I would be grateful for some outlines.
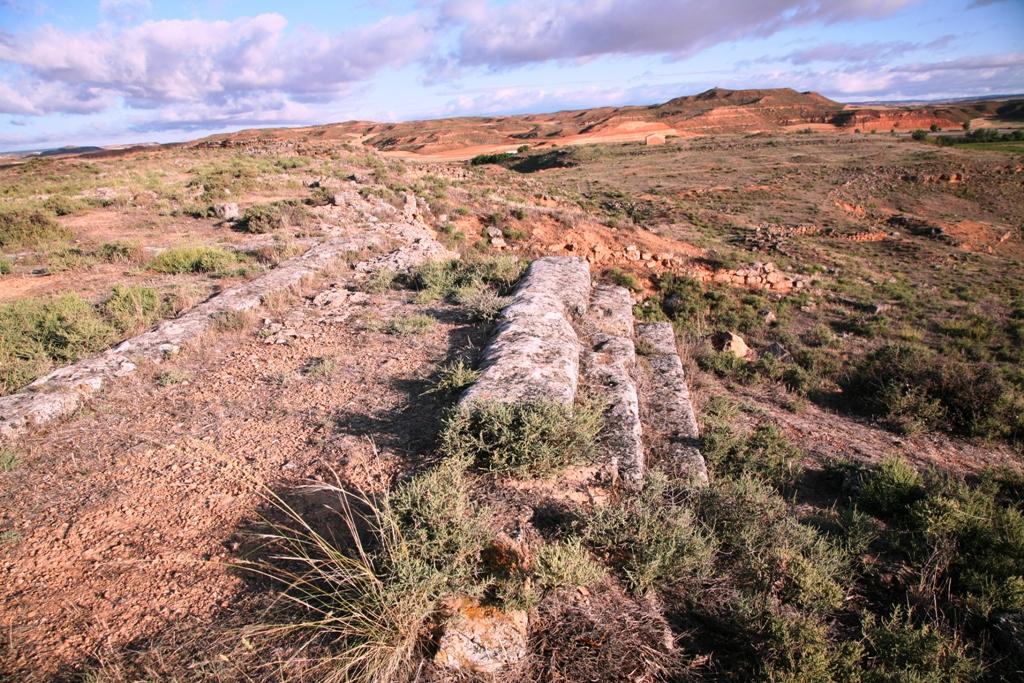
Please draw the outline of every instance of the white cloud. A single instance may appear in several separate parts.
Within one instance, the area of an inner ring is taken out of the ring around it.
[[[580,59],[612,54],[657,54],[688,55],[715,44],[747,37],[766,36],[785,28],[816,22],[829,23],[859,18],[884,16],[911,4],[917,0],[769,0],[599,0],[582,4],[573,0],[524,0],[519,2],[489,5],[485,13],[462,13],[464,27],[455,56],[462,64],[502,68],[557,59]]]
[[[0,111],[19,114],[76,112],[120,97],[129,107],[147,109],[186,103],[233,111],[237,104],[269,95],[300,101],[326,100],[346,92],[353,83],[366,79],[383,68],[401,66],[426,54],[434,39],[432,27],[417,15],[385,18],[377,23],[332,36],[308,31],[296,36],[286,33],[287,20],[279,14],[267,14],[230,21],[176,20],[152,21],[129,27],[103,26],[91,32],[71,33],[48,26],[28,36],[0,35],[0,60],[20,69],[17,81],[0,82]],[[55,89],[66,93],[55,97]]]

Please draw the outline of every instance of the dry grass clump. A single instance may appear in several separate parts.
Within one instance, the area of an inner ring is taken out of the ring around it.
[[[281,598],[290,620],[254,628],[255,634],[272,635],[285,632],[306,634],[308,644],[326,644],[330,648],[313,665],[319,680],[383,683],[406,679],[423,653],[425,629],[444,599],[459,595],[480,595],[485,581],[480,560],[482,550],[491,538],[486,513],[469,499],[464,478],[465,463],[450,459],[429,472],[400,485],[396,491],[375,501],[328,485],[321,489],[337,497],[340,539],[315,529],[302,516],[278,498],[274,502],[289,520],[264,537],[276,552],[269,561],[250,565],[249,569],[282,585]]]
[[[531,643],[535,658],[521,680],[608,682],[619,681],[668,681],[684,674],[681,652],[673,647],[671,631],[663,616],[651,604],[628,597],[610,581],[593,588],[591,597],[584,599],[567,591],[556,592],[539,606],[532,630]]]

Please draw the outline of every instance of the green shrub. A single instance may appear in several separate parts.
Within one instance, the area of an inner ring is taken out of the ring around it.
[[[455,410],[446,418],[440,438],[442,452],[451,457],[466,458],[486,469],[503,475],[524,476],[549,476],[569,465],[589,462],[595,455],[598,435],[603,423],[603,411],[593,402],[585,402],[575,406],[568,406],[555,401],[537,400],[512,404],[485,401]]]
[[[631,591],[644,593],[656,587],[673,587],[681,583],[693,584],[710,574],[716,545],[703,531],[687,503],[686,492],[675,488],[667,478],[653,473],[640,493],[624,496],[616,505],[596,507],[583,518],[583,540],[595,552],[622,572]]]
[[[964,435],[990,437],[1007,435],[1009,425],[1014,424],[1012,394],[996,368],[990,364],[965,362],[940,356],[920,347],[897,344],[888,344],[864,356],[842,382],[844,393],[855,408],[868,415],[883,418],[904,429],[912,429],[916,427],[941,428]]]
[[[987,620],[995,612],[1024,612],[1024,515],[1021,510],[1019,496],[1000,501],[999,487],[993,480],[987,480],[976,486],[957,481],[931,486],[926,495],[912,505],[907,525],[913,532],[913,553],[918,561],[924,562],[938,549],[947,550],[950,558],[948,570],[954,592],[964,599],[969,609]]]
[[[73,214],[81,210],[82,206],[81,202],[74,200],[62,195],[51,195],[42,204],[43,208],[53,213],[58,216],[65,216]]]
[[[240,220],[235,224],[236,229],[246,232],[257,234],[272,232],[282,227],[283,222],[280,210],[274,205],[255,205],[245,209]]]
[[[743,593],[769,596],[773,599],[815,612],[825,612],[837,609],[842,605],[845,593],[844,587],[850,578],[849,558],[842,550],[813,528],[797,520],[782,497],[764,483],[747,477],[717,480],[699,499],[699,517],[719,545],[717,574],[728,578],[729,584]]]
[[[912,504],[921,498],[924,494],[920,476],[905,460],[897,457],[890,457],[883,460],[878,467],[866,473],[857,497],[858,503],[868,511],[887,518],[906,513]]]
[[[302,227],[310,220],[309,210],[303,204],[292,201],[281,201],[268,204],[251,206],[246,209],[235,226],[236,230],[257,234],[273,232],[280,229]]]
[[[642,291],[643,287],[635,274],[631,272],[622,270],[618,268],[612,268],[607,272],[607,276],[614,284],[625,288],[631,291],[636,292]]]
[[[144,259],[144,252],[142,248],[138,243],[119,240],[102,244],[99,250],[99,254],[102,259],[110,263],[133,264],[141,263]]]
[[[0,248],[27,248],[38,247],[51,242],[67,240],[73,236],[68,228],[62,226],[50,215],[42,211],[36,210],[8,208],[0,210]]]
[[[65,294],[51,299],[24,299],[0,306],[0,391],[5,394],[15,390],[47,371],[55,364],[70,363],[85,354],[104,348],[114,337],[116,333],[91,304],[76,294]]]
[[[591,585],[601,580],[604,575],[603,567],[591,558],[579,537],[574,537],[570,539],[544,544],[537,553],[534,571],[539,585],[544,589],[555,589],[565,587],[579,587]]]
[[[504,162],[515,159],[516,155],[512,153],[493,153],[491,154],[481,154],[474,157],[470,160],[470,164],[475,166],[479,165],[494,164],[501,164]]]
[[[964,646],[940,631],[937,627],[927,624],[918,626],[914,624],[910,613],[898,607],[888,618],[880,621],[868,618],[864,631],[868,651],[863,679],[864,683],[965,683],[976,680],[981,676],[982,670],[978,663],[968,654]]]
[[[767,482],[780,489],[787,489],[793,485],[802,470],[803,453],[791,444],[776,426],[769,424],[760,424],[750,433],[737,432],[732,426],[737,408],[726,401],[720,399],[710,402],[706,409],[701,451],[704,455],[711,470],[718,476],[734,477],[751,476]]]
[[[431,387],[426,393],[453,394],[461,391],[476,381],[481,373],[468,365],[461,359],[441,367]]]
[[[410,283],[418,292],[416,299],[419,303],[428,303],[441,300],[472,288],[479,290],[490,286],[500,294],[509,289],[521,276],[525,265],[516,257],[501,255],[497,256],[448,260],[446,261],[428,261],[415,270],[410,279]]]
[[[435,326],[437,321],[431,316],[420,314],[408,315],[396,316],[390,320],[385,328],[385,332],[391,335],[402,336],[423,334],[430,330]]]
[[[369,293],[382,293],[391,289],[396,281],[397,273],[393,270],[389,268],[381,268],[373,273],[362,283],[361,287],[362,291]]]
[[[0,446],[0,472],[5,472],[13,470],[17,464],[17,457],[13,450],[4,446]]]
[[[915,129],[911,134],[912,139],[920,141],[926,140],[928,137],[928,132],[922,129]]]
[[[4,258],[0,258],[0,275],[10,274],[13,270],[13,266],[10,260]]]
[[[103,304],[103,312],[105,316],[121,334],[135,333],[151,326],[161,317],[162,303],[158,293],[152,287],[115,285],[110,296]]]
[[[149,268],[157,272],[172,274],[195,273],[221,273],[237,263],[237,257],[232,253],[219,247],[201,246],[183,246],[169,248],[161,252],[149,262]]]

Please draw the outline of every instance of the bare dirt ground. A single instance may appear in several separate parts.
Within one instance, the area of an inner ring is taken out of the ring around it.
[[[269,492],[281,493],[307,478],[332,479],[336,472],[344,484],[368,491],[385,489],[395,474],[421,468],[432,445],[440,403],[423,393],[437,365],[480,344],[480,330],[465,323],[459,310],[442,306],[431,310],[438,323],[422,335],[396,336],[360,330],[358,323],[316,323],[321,312],[306,303],[301,331],[312,336],[287,344],[267,344],[252,332],[214,334],[172,361],[139,374],[71,420],[38,431],[19,445],[19,469],[5,476],[0,524],[5,530],[1,564],[4,612],[3,668],[27,681],[69,676],[91,659],[173,631],[191,632],[214,619],[227,619],[247,585],[232,564],[240,559],[243,527],[257,523]],[[377,295],[353,311],[355,319],[367,315],[386,320],[417,309],[399,294]],[[309,373],[324,358],[331,372]]]

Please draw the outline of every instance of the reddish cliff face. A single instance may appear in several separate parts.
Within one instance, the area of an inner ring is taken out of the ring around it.
[[[927,129],[934,125],[942,129],[960,128],[964,122],[974,118],[971,113],[960,109],[908,108],[876,109],[865,108],[844,111],[834,117],[832,122],[839,127],[866,130],[900,130]]]

